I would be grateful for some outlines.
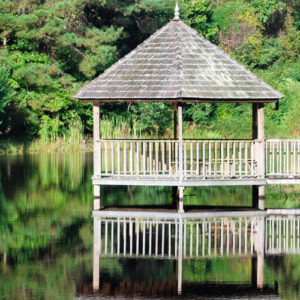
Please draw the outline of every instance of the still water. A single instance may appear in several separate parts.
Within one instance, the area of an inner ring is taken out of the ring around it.
[[[199,219],[185,220],[182,224],[176,219],[149,218],[137,221],[129,216],[122,218],[118,229],[118,216],[99,217],[100,234],[100,259],[95,272],[99,277],[99,288],[96,292],[93,288],[93,221],[91,216],[92,206],[92,153],[55,154],[41,154],[2,156],[0,162],[0,299],[79,299],[103,297],[134,298],[172,298],[177,297],[191,299],[300,299],[300,250],[299,217],[269,216],[262,222],[260,216],[248,216],[244,218]],[[102,187],[102,205],[109,207],[149,207],[156,208],[172,206],[171,188],[115,187]],[[234,206],[251,207],[251,189],[246,187],[227,188],[186,188],[185,193],[185,202],[187,209],[200,206],[205,208],[215,206],[223,207]],[[300,208],[300,188],[296,186],[267,187],[266,195],[268,208]],[[264,226],[266,232],[262,240],[258,233],[259,226]]]

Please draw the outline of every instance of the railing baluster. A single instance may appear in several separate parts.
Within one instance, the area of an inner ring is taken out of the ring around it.
[[[214,145],[214,174],[215,178],[217,176],[218,166],[218,154],[217,150],[218,152],[217,142],[215,142]]]
[[[190,145],[190,175],[193,175],[193,142],[191,142]]]
[[[195,256],[198,257],[199,243],[199,224],[197,221],[196,226],[196,249]]]
[[[118,218],[117,221],[117,255],[121,254],[120,253],[120,218]]]
[[[117,162],[118,168],[118,176],[120,176],[120,167],[121,163],[120,158],[120,143],[118,140],[117,145],[117,154],[118,158]]]
[[[107,147],[108,149],[107,145],[107,141],[106,140],[104,144],[105,148],[105,174],[108,174],[108,151]]]
[[[196,175],[199,175],[199,142],[196,142]]]
[[[139,147],[139,143],[137,140],[136,145],[136,173],[138,177],[139,174],[139,160],[140,154]]]
[[[136,231],[135,229],[136,237],[136,255],[139,255],[139,221],[140,220],[136,219]]]
[[[130,174],[133,175],[133,143],[131,140],[130,145]]]
[[[164,176],[165,172],[165,145],[166,145],[164,141],[162,141],[162,173]]]
[[[254,174],[254,143],[252,140],[251,145],[251,150],[250,148],[251,154],[251,176],[255,175]]]
[[[223,178],[224,174],[224,144],[225,143],[221,142],[221,175]]]
[[[202,256],[205,256],[205,220],[203,220],[202,223]]]
[[[169,220],[168,225],[168,256],[171,257],[171,224]]]
[[[184,161],[183,174],[186,175],[187,173],[187,142],[185,141],[183,141],[184,149]]]
[[[172,173],[172,144],[169,140],[168,145],[169,145],[168,149],[168,153],[169,157],[168,156],[169,160],[169,175],[173,174]]]
[[[227,152],[226,150],[227,154],[226,152],[227,158],[227,174],[225,175],[229,176],[230,174],[230,143],[229,141],[225,142],[227,143]]]
[[[164,252],[165,238],[165,223],[163,220],[162,225],[162,232],[161,247],[161,256],[164,256]]]
[[[176,140],[175,145],[175,170],[176,176],[180,175],[178,173],[178,143]]]
[[[142,252],[143,256],[145,256],[146,248],[146,223],[147,222],[143,221],[143,245]]]
[[[113,255],[114,247],[114,222],[112,219],[111,224],[111,255]]]
[[[155,143],[155,174],[158,175],[159,175],[159,147],[158,147],[159,145],[157,141]]]
[[[206,148],[205,150],[206,146],[205,148],[205,142],[203,142],[202,147],[202,158],[203,156],[202,162],[203,160],[202,165],[202,174],[205,178],[206,176],[206,167],[205,154]]]
[[[193,253],[193,248],[192,250],[193,244],[193,224],[191,221],[190,226],[190,257],[192,257]]]
[[[245,142],[244,149],[245,150],[244,155],[244,165],[245,163],[244,170],[245,176],[249,175],[248,174],[248,142]]]
[[[143,174],[146,175],[146,142],[143,142]]]
[[[152,143],[150,140],[149,145],[149,156],[150,160],[149,165],[149,174],[152,175],[152,162],[153,164],[152,157]]]
[[[124,141],[123,145],[124,149],[123,148],[124,158],[124,175],[128,174],[127,173],[127,152],[126,154],[127,150],[126,152],[127,148],[127,143]]]
[[[232,152],[232,174],[230,175],[235,176],[236,176],[236,144],[234,141],[232,144],[233,149]]]
[[[114,141],[111,141],[111,173],[113,176],[115,172],[114,171]]]
[[[243,143],[239,142],[239,151],[238,149],[239,153],[239,174],[237,175],[241,176],[242,174],[242,144]]]
[[[152,222],[153,221],[149,220],[149,256],[151,256],[152,250]]]
[[[209,164],[208,169],[208,173],[210,177],[211,175],[211,165],[212,161],[211,152],[211,142],[208,142],[208,155],[209,155],[208,159],[209,163],[208,161]]]

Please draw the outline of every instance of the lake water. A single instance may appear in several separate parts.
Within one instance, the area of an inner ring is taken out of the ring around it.
[[[249,216],[245,219],[227,218],[210,220],[206,219],[188,220],[186,224],[170,218],[163,223],[155,217],[140,222],[127,216],[126,226],[121,222],[118,235],[118,218],[102,218],[99,225],[101,232],[101,252],[98,269],[94,273],[99,275],[99,290],[93,290],[93,231],[92,204],[93,198],[91,181],[92,171],[92,153],[73,153],[61,154],[48,154],[14,155],[0,157],[0,299],[79,299],[105,297],[132,298],[172,298],[177,297],[189,299],[300,299],[300,221],[298,217],[284,217],[265,220],[261,223],[259,217]],[[107,207],[149,207],[156,208],[172,206],[171,188],[115,187],[103,187],[101,191],[101,204]],[[185,189],[185,204],[190,208],[197,208],[240,206],[244,208],[251,207],[251,189],[247,187],[205,188]],[[273,186],[266,189],[266,208],[300,208],[300,188],[296,186]],[[263,244],[256,242],[258,224],[263,224],[266,233]],[[143,237],[146,244],[143,251]]]

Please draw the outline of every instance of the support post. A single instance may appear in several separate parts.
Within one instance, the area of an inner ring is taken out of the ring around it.
[[[182,269],[183,251],[183,222],[181,218],[179,221],[178,227],[179,226],[178,230],[179,234],[178,243],[178,256],[177,277],[177,292],[179,297],[182,293]]]
[[[100,198],[101,194],[101,190],[100,185],[94,185],[94,198],[93,209],[96,210],[100,210],[101,204]]]
[[[178,105],[178,131],[179,149],[179,171],[180,179],[182,179],[183,175],[183,122],[182,109],[182,105],[180,102]]]
[[[257,163],[257,176],[263,178],[264,178],[265,174],[265,163],[264,142],[264,104],[262,103],[253,103],[252,106],[252,137],[255,141],[256,139],[255,152],[255,159]]]
[[[100,284],[100,257],[101,239],[100,233],[101,227],[100,229],[101,223],[101,222],[98,218],[94,217],[94,236],[93,255],[93,289],[95,290],[99,290]]]
[[[177,108],[178,106],[176,101],[173,106],[173,139],[175,142],[178,138],[177,133],[178,132],[177,125]],[[174,142],[171,149],[172,153],[171,155],[172,161],[176,163],[175,160],[176,155],[175,153],[176,147]],[[175,164],[173,165],[174,169],[175,169]],[[174,187],[176,190],[177,192],[177,187]]]
[[[260,177],[264,178],[265,176],[265,159],[264,140],[264,105],[263,103],[259,103],[258,105],[257,120],[257,138],[259,143],[258,150],[258,173]]]
[[[258,220],[257,227],[257,288],[263,289],[264,274],[263,270],[264,260],[264,234],[265,230],[264,227],[265,221],[263,217],[262,217]]]
[[[100,146],[101,148],[100,137],[100,106],[99,102],[94,102],[93,107],[93,131],[94,153],[94,160],[93,164],[94,176],[100,176],[101,174],[101,151]],[[93,203],[94,210],[99,210],[100,208],[100,186],[98,185],[94,185],[94,205]]]
[[[180,187],[182,186],[178,187],[178,198],[177,207],[178,213],[184,213],[184,187]]]
[[[252,138],[256,140],[255,147],[255,159],[257,163],[257,177],[261,178],[265,178],[265,166],[264,131],[264,103],[252,103]],[[265,205],[265,186],[261,186],[253,186],[252,194],[253,202],[253,207],[264,211]]]
[[[94,175],[100,175],[101,173],[101,159],[100,154],[101,156],[100,149],[100,103],[98,102],[94,102],[93,107],[93,132],[94,152]]]
[[[265,187],[266,186],[262,185],[259,186],[256,185],[252,187],[252,198],[253,208],[259,209],[260,210],[264,210],[265,208]]]
[[[173,134],[173,139],[176,140],[177,140],[177,106],[178,108],[177,102],[175,102],[173,108],[173,127],[174,125]]]
[[[258,107],[257,109],[258,104],[256,103],[252,103],[252,138],[253,140],[257,139],[257,113]]]

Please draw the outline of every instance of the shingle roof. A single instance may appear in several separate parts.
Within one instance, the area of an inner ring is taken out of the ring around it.
[[[180,20],[174,19],[156,32],[136,48],[109,68],[102,74],[81,89],[75,97],[84,100],[90,99],[95,100],[99,99],[106,100],[150,100],[154,101],[171,100],[205,100],[209,101],[218,100],[226,101],[231,100],[246,101],[263,100],[267,101],[276,100],[284,96],[275,90],[221,50],[201,36],[193,29]]]

